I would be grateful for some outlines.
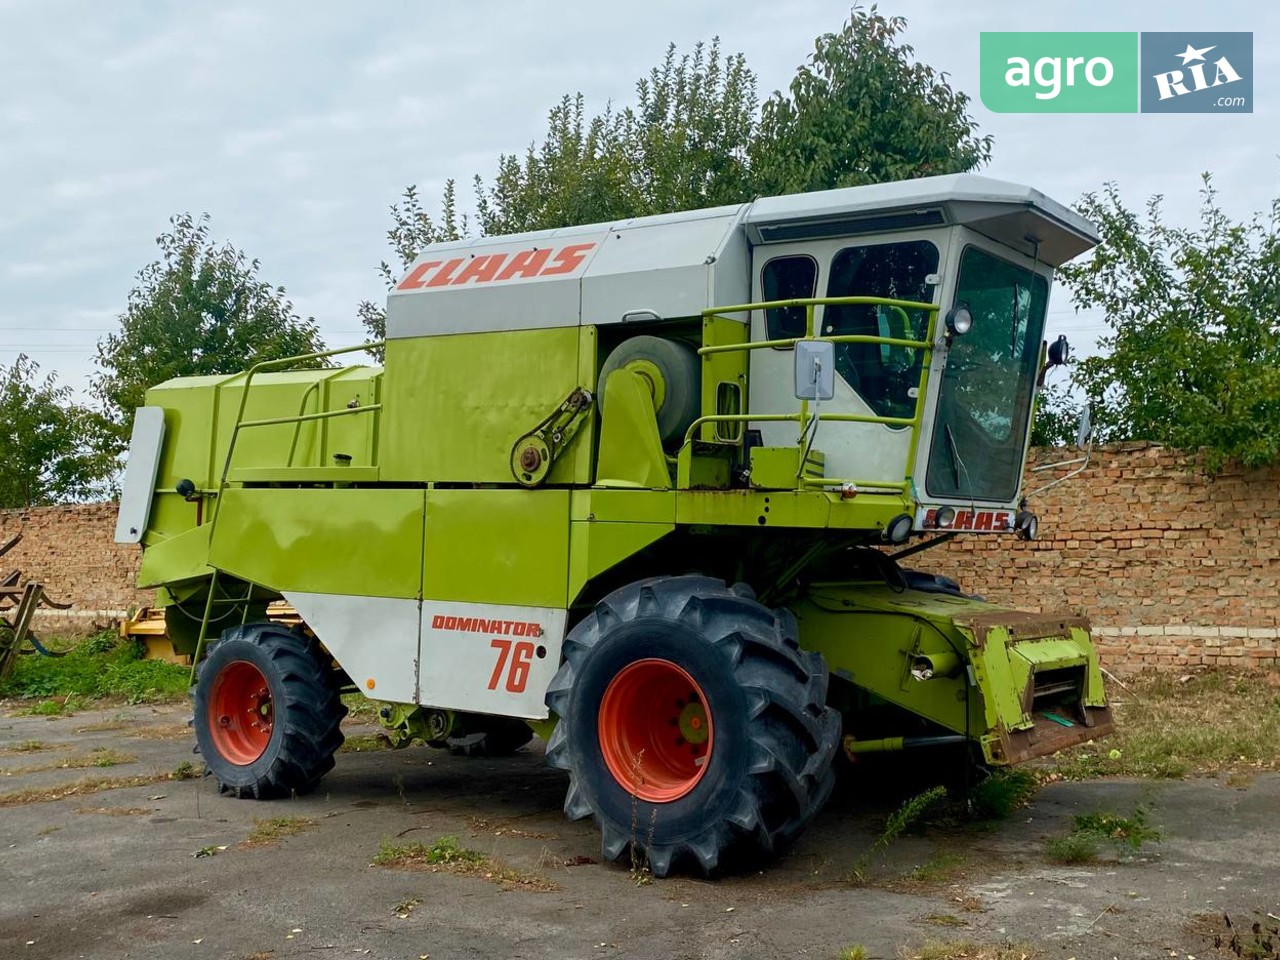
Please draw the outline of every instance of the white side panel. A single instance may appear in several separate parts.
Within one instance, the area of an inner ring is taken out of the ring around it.
[[[436,707],[532,719],[547,718],[544,694],[558,668],[567,615],[565,609],[424,600],[423,604],[421,638],[422,664],[417,702]]]
[[[711,276],[729,231],[737,228],[737,210],[729,214],[671,224],[624,226],[614,230],[593,259],[582,279],[582,318],[585,323],[614,323],[622,321],[625,315],[637,311],[651,311],[663,319],[694,316],[711,305],[707,300],[712,289]]]
[[[403,703],[416,702],[419,644],[419,600],[292,592],[284,595],[363,693],[374,698]]]
[[[387,336],[394,338],[474,332],[572,326],[580,324],[580,280],[610,234],[606,225],[560,229],[534,239],[499,238],[427,247],[387,297]]]
[[[141,407],[136,410],[114,537],[116,543],[139,543],[147,526],[157,477],[165,432],[163,407]]]

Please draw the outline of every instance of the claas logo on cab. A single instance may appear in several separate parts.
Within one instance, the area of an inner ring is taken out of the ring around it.
[[[560,248],[532,248],[511,253],[496,253],[427,261],[415,265],[396,287],[401,291],[412,291],[473,283],[479,284],[571,274],[580,267],[597,244],[592,242],[568,245]]]

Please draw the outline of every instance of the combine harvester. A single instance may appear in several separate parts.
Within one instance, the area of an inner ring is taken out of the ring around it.
[[[767,855],[797,837],[830,795],[836,751],[966,751],[985,765],[1015,764],[1106,733],[1112,726],[1087,622],[1077,616],[1019,613],[964,594],[953,580],[902,567],[901,559],[960,531],[1009,539],[1036,536],[1021,484],[1035,397],[1046,367],[1065,360],[1065,339],[1046,347],[1043,335],[1052,270],[1098,242],[1093,225],[1033,189],[961,175],[756,200],[747,204],[535,233],[445,243],[426,248],[388,297],[385,367],[317,367],[317,361],[361,347],[260,364],[237,376],[175,379],[152,388],[137,413],[116,539],[143,544],[140,585],[156,588],[175,647],[196,660],[194,729],[209,771],[233,795],[267,799],[310,788],[334,763],[345,690],[375,698],[396,737],[507,753],[542,735],[550,764],[568,771],[567,815],[596,818],[609,860],[636,842],[656,875]],[[304,623],[292,629],[267,619],[268,603],[293,606]]]

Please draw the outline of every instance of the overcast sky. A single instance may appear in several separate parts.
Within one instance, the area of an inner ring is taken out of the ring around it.
[[[583,92],[591,109],[631,102],[635,80],[661,59],[668,41],[683,48],[719,34],[726,52],[742,51],[759,78],[761,97],[787,84],[818,34],[839,28],[849,4],[814,0],[748,0],[447,4],[398,2],[104,2],[91,0],[0,0],[0,366],[24,351],[80,392],[92,373],[95,342],[114,326],[138,269],[156,256],[155,239],[175,212],[211,213],[213,232],[261,260],[263,277],[285,287],[301,314],[315,316],[330,346],[360,342],[356,303],[385,295],[375,267],[387,254],[388,207],[407,184],[417,183],[432,210],[444,179],[490,173],[500,152],[520,152],[543,132],[547,110],[563,93]],[[1067,203],[1113,179],[1135,205],[1151,193],[1164,193],[1172,220],[1194,219],[1200,171],[1213,170],[1227,210],[1239,216],[1267,208],[1280,193],[1280,54],[1280,6],[1255,0],[1030,3],[1020,0],[887,0],[881,11],[905,16],[916,53],[974,97],[974,115],[996,144],[988,175],[1030,184]],[[978,103],[978,37],[982,30],[1189,30],[1255,32],[1254,114],[999,115]],[[1074,315],[1061,289],[1051,306],[1050,331],[1088,342],[1097,324]]]

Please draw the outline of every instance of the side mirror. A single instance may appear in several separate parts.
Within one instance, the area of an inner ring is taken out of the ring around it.
[[[1083,447],[1090,438],[1092,433],[1091,415],[1089,406],[1086,404],[1082,409],[1079,423],[1075,439],[1077,447]]]
[[[794,394],[796,399],[804,400],[825,401],[833,398],[835,390],[835,345],[829,341],[801,340],[796,343],[794,351]]]
[[[1054,367],[1064,365],[1068,362],[1070,351],[1069,343],[1066,336],[1060,334],[1055,341],[1049,344],[1047,354],[1047,367]]]

